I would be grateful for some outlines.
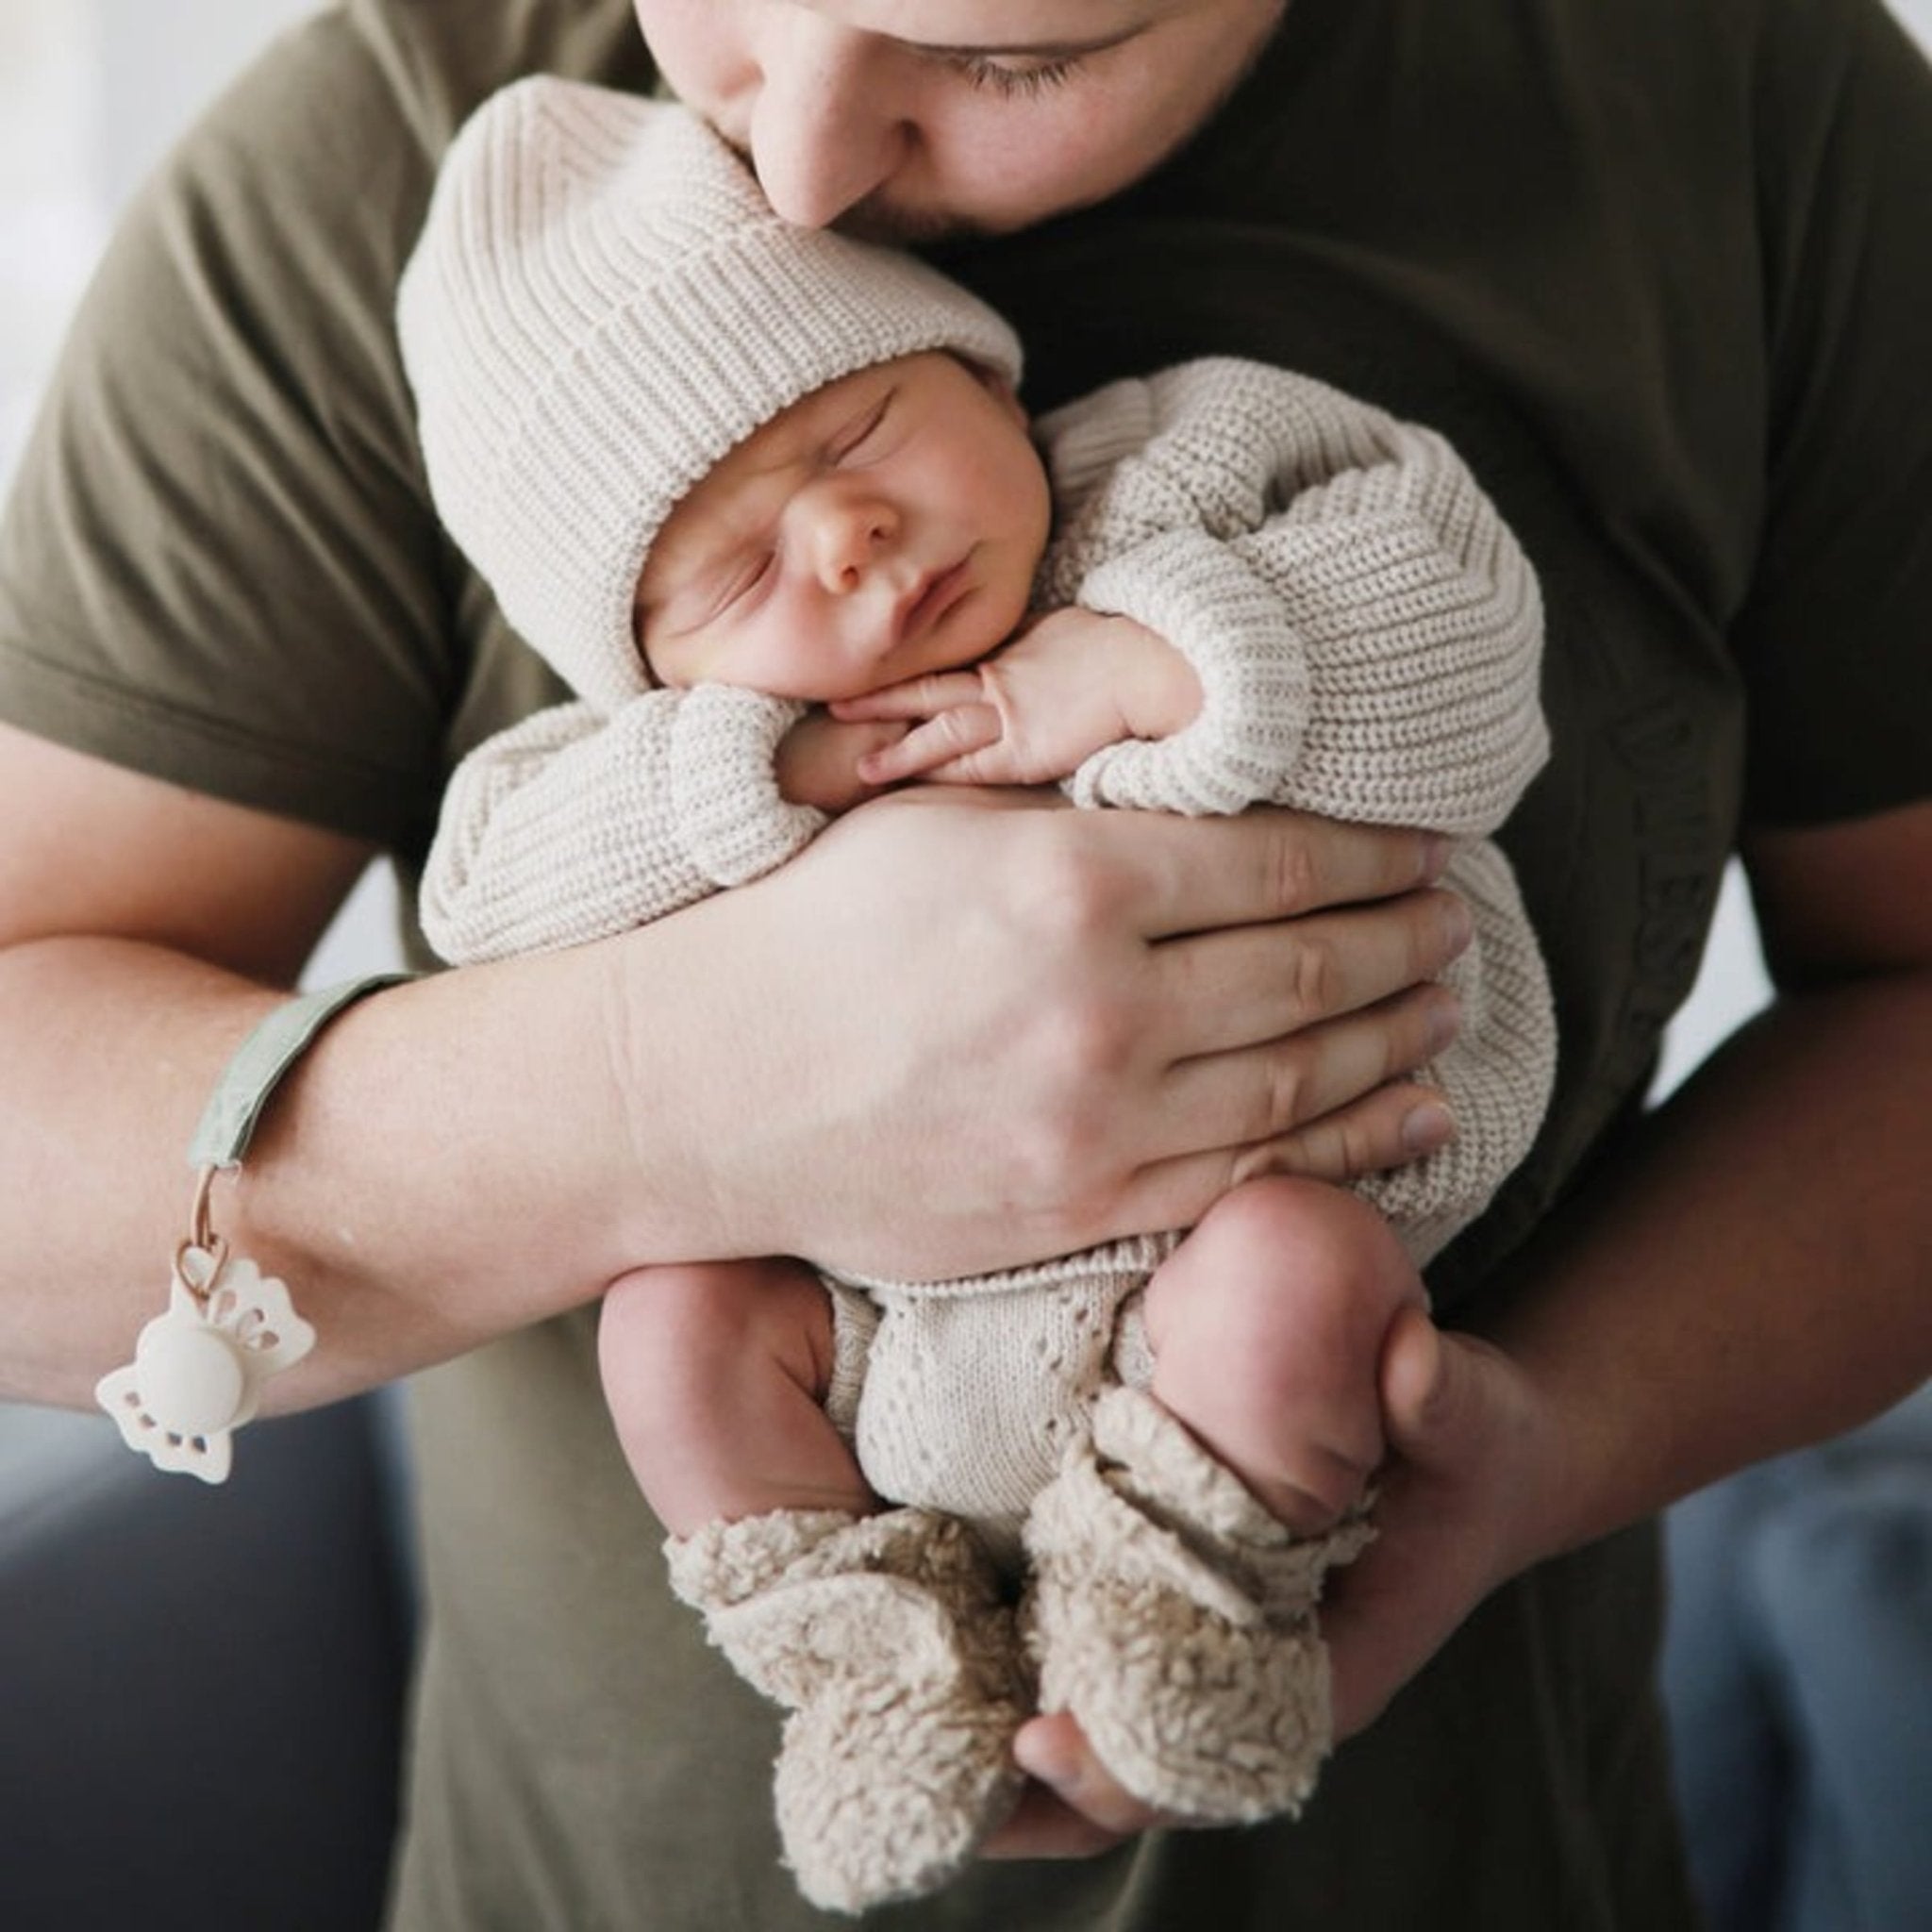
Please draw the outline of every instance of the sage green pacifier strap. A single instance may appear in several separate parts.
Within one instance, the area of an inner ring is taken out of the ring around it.
[[[362,996],[415,976],[406,973],[387,973],[366,976],[297,997],[274,1010],[250,1033],[224,1071],[201,1118],[190,1148],[190,1162],[197,1171],[239,1166],[266,1106],[284,1077],[329,1021]]]

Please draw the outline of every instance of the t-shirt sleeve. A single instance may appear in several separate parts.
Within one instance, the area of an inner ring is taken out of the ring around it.
[[[1858,816],[1923,798],[1932,787],[1932,70],[1878,0],[1779,0],[1768,8],[1759,71],[1760,226],[1770,362],[1766,512],[1755,581],[1732,633],[1750,695],[1746,815],[1757,825],[1804,824]]]
[[[433,820],[453,688],[450,558],[427,508],[391,316],[396,275],[424,211],[433,164],[363,42],[334,14],[286,38],[203,120],[130,209],[83,304],[0,524],[0,715],[33,732],[193,789],[396,846],[423,841]]]

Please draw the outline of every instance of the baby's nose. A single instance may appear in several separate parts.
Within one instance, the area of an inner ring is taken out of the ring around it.
[[[826,504],[817,523],[814,534],[815,558],[822,585],[835,594],[846,594],[860,589],[873,566],[889,553],[899,529],[899,520],[891,506],[879,500]]]

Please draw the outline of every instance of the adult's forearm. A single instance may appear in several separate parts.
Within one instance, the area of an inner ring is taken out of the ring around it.
[[[1468,930],[1454,900],[1425,891],[1427,841],[1264,815],[1207,823],[993,807],[967,796],[908,793],[851,815],[767,879],[599,944],[476,967],[376,995],[333,1021],[276,1095],[240,1179],[217,1186],[217,1227],[291,1286],[323,1341],[274,1393],[291,1405],[330,1399],[593,1297],[616,1274],[653,1261],[792,1252],[894,1276],[974,1273],[1192,1219],[1250,1164],[1344,1174],[1400,1158],[1417,1092],[1396,1077],[1444,1044],[1445,995],[1414,983],[1441,970]],[[43,840],[22,837],[0,969],[0,1392],[79,1405],[164,1300],[168,1257],[186,1226],[189,1140],[220,1071],[311,941],[357,852],[303,828],[37,752],[20,760],[68,794],[113,860],[74,880]]]
[[[1620,1172],[1601,1179],[1529,1256],[1508,1309],[1492,1332],[1557,1419],[1561,1455],[1541,1484],[1530,1555],[1574,1544],[1647,1513],[1735,1469],[1856,1424],[1932,1375],[1932,974],[1899,972],[1782,1001],[1725,1046],[1670,1103]]]
[[[273,1101],[242,1176],[219,1181],[213,1201],[218,1228],[289,1284],[321,1339],[308,1362],[270,1390],[280,1406],[306,1406],[372,1385],[589,1297],[638,1255],[621,1252],[651,1203],[618,1226],[608,1203],[625,1197],[600,1150],[632,1150],[587,1109],[609,1085],[593,960],[562,956],[397,988],[358,1004],[332,1024]],[[223,1066],[252,1025],[285,995],[177,954],[116,939],[65,938],[20,945],[0,959],[0,1395],[83,1407],[99,1374],[125,1359],[141,1324],[164,1307],[172,1248],[185,1231],[192,1182],[186,1153],[196,1121]],[[532,1135],[532,1121],[556,1123],[556,1134]]]

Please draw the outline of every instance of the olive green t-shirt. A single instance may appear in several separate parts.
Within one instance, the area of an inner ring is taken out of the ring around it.
[[[1432,1276],[1452,1312],[1627,1119],[1695,963],[1723,864],[1742,824],[1826,823],[1923,797],[1932,777],[1932,80],[1877,0],[1295,0],[1279,37],[1210,128],[1151,179],[1108,206],[942,258],[1016,321],[1036,407],[1192,355],[1236,353],[1300,368],[1447,432],[1513,523],[1543,578],[1553,761],[1504,834],[1551,963],[1562,1037],[1558,1092],[1532,1158]],[[86,306],[0,529],[0,717],[192,788],[367,837],[419,863],[449,769],[489,733],[560,693],[434,525],[390,314],[439,156],[465,113],[505,79],[536,69],[647,88],[650,70],[623,0],[355,0],[286,37],[188,140],[131,214]],[[777,1720],[726,1671],[665,1590],[657,1531],[627,1478],[598,1396],[590,1322],[553,1322],[421,1379],[416,1401],[428,1609],[395,1918],[404,1927],[776,1932],[816,1921],[776,1865],[765,1782]],[[1649,1674],[1657,1603],[1652,1541],[1640,1531],[1538,1571],[1492,1597],[1374,1730],[1341,1749],[1302,1822],[1241,1832],[1154,1835],[1098,1862],[981,1870],[938,1900],[876,1915],[880,1925],[1040,1927],[1665,1928],[1688,1924]]]

